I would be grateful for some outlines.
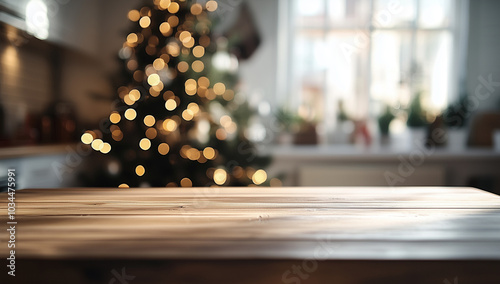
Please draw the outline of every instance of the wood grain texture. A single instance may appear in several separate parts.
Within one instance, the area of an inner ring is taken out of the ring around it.
[[[476,189],[432,187],[424,188],[343,187],[339,188],[230,188],[83,189],[51,189],[18,191],[16,195],[17,237],[17,252],[24,257],[36,259],[106,259],[302,259],[309,258],[338,260],[500,260],[500,197]],[[0,210],[6,212],[7,194],[0,194]],[[7,254],[7,246],[0,246],[1,255]],[[7,239],[6,231],[1,231],[2,240]]]

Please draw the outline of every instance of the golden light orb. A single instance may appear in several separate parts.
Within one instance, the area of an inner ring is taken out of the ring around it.
[[[205,67],[203,62],[199,60],[197,60],[192,63],[192,67],[193,71],[194,71],[198,73],[202,72],[203,71]]]
[[[139,145],[142,150],[146,151],[150,149],[151,145],[151,141],[149,139],[145,138],[143,138],[142,140],[141,138]]]
[[[177,106],[177,102],[173,99],[168,99],[165,104],[165,108],[170,111],[173,111]]]
[[[260,185],[264,183],[267,179],[267,174],[264,170],[260,169],[262,170],[258,170],[253,174],[252,179],[253,183],[257,185]]]
[[[167,155],[169,153],[170,149],[169,145],[165,143],[161,143],[158,147],[158,152],[162,155]]]
[[[190,103],[187,108],[191,111],[192,111],[194,115],[198,114],[200,110],[200,108],[198,104],[193,102],[194,103]]]
[[[153,63],[153,65],[154,69],[158,71],[163,69],[165,66],[165,61],[161,58],[157,58]]]
[[[216,155],[216,151],[211,147],[207,147],[203,150],[203,154],[205,158],[209,160],[213,160],[214,159]]]
[[[218,185],[223,185],[227,180],[227,172],[223,169],[218,169],[216,170],[215,171],[213,177],[214,182]]]
[[[137,175],[138,176],[143,176],[145,173],[146,172],[144,166],[140,165],[138,165],[135,170],[135,172]]]
[[[141,95],[141,93],[136,89],[134,89],[130,91],[128,95],[129,95],[130,99],[134,101],[138,101],[140,99]]]
[[[188,178],[183,178],[180,183],[182,187],[192,187],[192,185],[193,185],[191,180]]]
[[[162,10],[164,10],[168,9],[171,4],[171,0],[160,0],[159,4],[159,8]]]
[[[117,187],[122,189],[126,188],[130,188],[129,185],[128,185],[124,183],[122,184],[121,184]]]
[[[90,133],[86,132],[87,133],[82,134],[81,139],[82,143],[86,144],[87,145],[91,144],[93,142],[94,138]]]
[[[183,111],[182,114],[183,119],[187,120],[185,121],[190,121],[194,118],[194,114],[191,110],[187,109]]]
[[[161,82],[160,77],[158,74],[151,74],[152,75],[148,76],[148,79],[147,80],[149,85],[154,86],[158,85]]]
[[[130,33],[127,37],[127,41],[129,44],[133,44],[137,43],[138,39],[138,38],[137,34],[133,33]]]
[[[189,64],[187,62],[183,61],[179,62],[179,63],[177,67],[179,71],[179,72],[184,73],[188,71],[189,69]]]
[[[198,79],[198,84],[203,87],[208,88],[210,85],[210,80],[206,77],[203,76]]]
[[[151,22],[151,19],[147,16],[142,17],[139,21],[139,25],[143,28],[146,28],[150,26]]]
[[[223,83],[219,82],[214,85],[213,89],[216,95],[220,95],[224,94],[225,90],[226,92],[226,87]]]
[[[177,13],[179,11],[180,7],[178,3],[174,2],[172,2],[168,8],[168,11],[173,14]]]
[[[140,18],[141,16],[139,11],[137,10],[130,10],[128,13],[128,17],[130,21],[137,22]]]
[[[205,48],[202,46],[197,46],[193,48],[192,52],[195,57],[200,58],[204,56],[205,52]]]
[[[213,12],[217,10],[218,6],[218,3],[216,1],[212,0],[211,0],[206,3],[206,7],[209,12]]]
[[[96,139],[91,143],[91,147],[96,151],[101,151],[103,147],[104,143],[101,139]]]
[[[130,108],[126,110],[124,114],[125,118],[130,121],[134,120],[137,116],[137,113],[134,109]]]
[[[157,136],[157,130],[154,128],[148,128],[145,133],[146,137],[151,140],[156,138]]]
[[[148,116],[145,116],[144,120],[144,124],[149,127],[152,127],[156,122],[155,118],[151,115],[146,115]]]
[[[178,126],[177,122],[171,119],[166,119],[163,123],[163,128],[167,131],[172,132],[176,130]]]
[[[171,30],[171,25],[169,23],[165,22],[161,23],[163,24],[160,24],[159,29],[161,33],[165,35],[166,34],[168,34]]]
[[[107,154],[111,151],[111,145],[109,143],[105,142],[104,144],[103,142],[103,145],[100,151],[102,152],[100,153]]]
[[[197,3],[192,5],[190,10],[193,15],[200,15],[203,11],[203,7],[201,6],[202,5]]]

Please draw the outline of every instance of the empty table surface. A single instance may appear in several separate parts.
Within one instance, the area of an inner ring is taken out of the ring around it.
[[[299,259],[366,260],[500,260],[500,197],[477,189],[470,188],[418,187],[413,188],[367,187],[340,187],[336,188],[164,188],[142,189],[88,189],[84,188],[23,190],[16,193],[17,253],[27,258],[60,259],[105,258],[122,259]],[[7,194],[0,194],[0,210],[7,212]],[[6,255],[8,246],[0,246],[0,252]],[[4,241],[8,236],[4,229],[1,236]]]

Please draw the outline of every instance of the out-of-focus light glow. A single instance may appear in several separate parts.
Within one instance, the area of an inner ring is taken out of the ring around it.
[[[226,140],[227,138],[227,132],[223,129],[218,129],[216,132],[216,137],[217,139],[223,141],[221,140]]]
[[[193,71],[197,72],[198,73],[202,72],[204,70],[204,66],[205,67],[203,62],[199,60],[197,60],[192,63],[192,67]]]
[[[48,38],[49,34],[49,30],[50,24],[47,12],[48,12],[47,5],[43,1],[37,0],[30,0],[26,6],[26,24],[28,32],[38,38],[43,40]]]
[[[208,88],[210,85],[210,80],[206,77],[200,77],[198,80],[198,84],[203,87]]]
[[[100,153],[107,154],[111,151],[111,145],[109,143],[105,142],[104,144],[103,142],[103,145],[100,151],[102,152]]]
[[[192,181],[188,178],[183,178],[180,183],[182,187],[192,187]]]
[[[120,122],[121,121],[121,117],[119,113],[115,112],[113,112],[110,116],[110,121],[114,124],[116,124]]]
[[[161,10],[165,10],[168,9],[171,4],[171,0],[162,0],[159,2],[159,6]]]
[[[150,128],[146,130],[146,134],[145,132],[147,138],[153,140],[151,139],[155,139],[157,136],[157,130],[154,128]]]
[[[215,150],[211,147],[208,147],[203,150],[203,154],[207,160],[208,159],[211,160],[215,158],[216,154]]]
[[[147,16],[145,16],[140,19],[139,23],[142,28],[146,28],[150,26],[151,22],[151,19]]]
[[[223,83],[219,82],[220,83],[216,83],[213,88],[216,95],[220,95],[224,94],[225,90],[226,92],[226,87]]]
[[[134,101],[134,102],[139,100],[141,95],[139,91],[136,89],[134,89],[129,92],[130,99]]]
[[[202,13],[203,9],[203,8],[200,4],[196,3],[192,5],[190,10],[193,15],[200,15]]]
[[[126,119],[131,121],[135,119],[137,115],[136,111],[133,109],[130,108],[126,110],[124,115]]]
[[[219,169],[215,170],[213,178],[214,182],[218,185],[223,185],[227,180],[227,174],[225,170],[223,169]]]
[[[254,184],[259,185],[263,184],[267,179],[267,173],[263,170],[259,170],[255,172],[252,177],[252,182],[253,180]]]
[[[152,75],[148,76],[148,79],[147,80],[149,85],[154,86],[158,85],[161,81],[159,75],[157,74],[151,74]]]
[[[174,2],[172,2],[168,8],[168,11],[173,14],[177,13],[178,12],[180,7],[178,3]]]
[[[202,46],[197,46],[193,48],[192,52],[195,57],[200,58],[204,56],[205,52],[205,48]]]
[[[271,187],[282,187],[283,185],[282,181],[276,178],[272,178],[274,179],[271,179],[270,184]]]
[[[151,141],[149,139],[145,138],[143,138],[142,140],[141,138],[139,145],[142,150],[146,151],[150,149],[151,145]]]
[[[132,10],[128,12],[128,16],[129,20],[134,21],[132,22],[136,22],[140,19],[141,15],[140,17],[140,12],[137,10]]]
[[[165,108],[170,111],[173,111],[177,106],[177,104],[175,100],[173,99],[168,99],[165,104]]]
[[[165,61],[161,58],[156,59],[153,63],[153,65],[154,69],[158,71],[163,69],[165,66]]]
[[[163,126],[166,131],[172,132],[176,130],[178,126],[177,122],[171,119],[167,119],[163,122]]]
[[[124,183],[122,184],[121,184],[117,187],[124,189],[125,188],[129,188],[129,185],[128,185]]]
[[[172,27],[176,27],[179,23],[179,18],[177,16],[173,15],[174,16],[170,16],[167,20],[167,21],[170,25]]]
[[[152,127],[155,123],[156,122],[155,118],[151,115],[147,115],[144,119],[144,124],[149,127]]]
[[[188,109],[187,109],[182,112],[182,117],[187,121],[191,121],[194,117],[194,115],[192,111]]]
[[[81,137],[82,144],[83,143],[87,145],[91,144],[94,139],[92,135],[89,133],[84,133]]]
[[[170,149],[169,145],[165,143],[161,143],[158,147],[158,152],[162,155],[167,155],[169,153]]]
[[[134,44],[138,42],[138,38],[137,34],[133,33],[132,33],[128,35],[127,38],[127,42],[130,44]]]
[[[211,0],[206,3],[206,7],[209,12],[214,12],[218,7],[218,3],[216,1],[212,0]]]
[[[104,144],[102,140],[100,139],[96,139],[91,143],[91,147],[96,151],[101,151],[103,147],[103,143]]]
[[[179,62],[179,63],[177,67],[180,72],[183,73],[187,72],[189,68],[189,64],[187,62],[183,61]]]
[[[171,25],[169,23],[165,22],[161,24],[160,23],[159,29],[161,33],[165,35],[169,33],[171,30]]]
[[[139,176],[143,176],[145,174],[145,170],[144,166],[140,165],[138,165],[135,170],[136,174]]]

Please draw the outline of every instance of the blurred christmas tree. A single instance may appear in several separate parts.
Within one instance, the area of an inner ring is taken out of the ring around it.
[[[117,158],[115,164],[107,173],[96,178],[102,183],[124,187],[141,186],[200,186],[223,185],[239,186],[252,184],[259,185],[269,183],[266,172],[262,169],[270,160],[265,157],[257,157],[254,145],[246,137],[247,122],[253,113],[243,97],[236,92],[238,60],[227,52],[227,42],[224,38],[214,39],[211,35],[213,22],[210,13],[217,10],[217,1],[151,0],[152,4],[129,12],[128,17],[133,23],[133,29],[127,37],[119,54],[124,63],[120,77],[123,81],[118,89],[119,103],[109,117],[108,126],[104,131],[88,131],[82,135],[82,142],[90,145],[94,150]]]

